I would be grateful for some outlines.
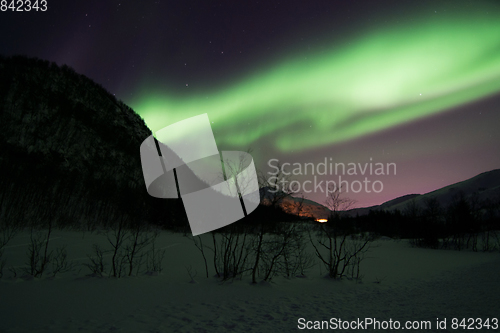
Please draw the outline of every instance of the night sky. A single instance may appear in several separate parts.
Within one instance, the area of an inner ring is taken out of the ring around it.
[[[410,193],[425,193],[500,167],[500,1],[419,0],[263,1],[82,1],[47,1],[48,11],[0,12],[0,53],[4,55],[22,54],[68,65],[102,85],[142,116],[153,132],[190,116],[208,113],[219,150],[246,150],[250,147],[257,167],[266,173],[270,158],[290,163],[344,163],[368,163],[397,164],[396,174],[368,175],[368,180],[382,182],[383,190],[379,193],[345,193],[358,201],[357,206],[368,206]],[[367,175],[316,174],[317,182],[328,179],[362,182]],[[325,192],[315,191],[305,196],[322,203],[325,199]],[[314,175],[295,176],[302,186],[306,180],[314,181]]]

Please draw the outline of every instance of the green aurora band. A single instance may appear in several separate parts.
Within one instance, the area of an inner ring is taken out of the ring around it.
[[[282,151],[296,151],[338,143],[420,119],[481,98],[500,91],[500,16],[497,12],[461,15],[406,24],[378,30],[317,55],[284,60],[279,64],[255,74],[218,92],[188,97],[181,100],[158,94],[140,94],[142,98],[131,103],[153,132],[180,120],[207,112],[219,145],[246,147],[263,138],[267,144]]]

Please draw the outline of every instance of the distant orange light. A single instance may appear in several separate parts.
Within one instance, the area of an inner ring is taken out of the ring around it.
[[[329,221],[326,219],[317,219],[316,221],[321,223],[325,223]]]

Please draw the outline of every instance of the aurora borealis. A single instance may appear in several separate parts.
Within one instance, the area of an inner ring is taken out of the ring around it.
[[[491,16],[469,16],[392,28],[374,32],[347,45],[311,58],[307,62],[292,60],[251,77],[224,91],[179,100],[165,96],[147,94],[136,102],[136,108],[153,132],[160,129],[165,125],[196,115],[201,111],[207,112],[214,123],[213,128],[220,131],[218,139],[222,144],[245,146],[252,145],[257,139],[267,136],[272,136],[271,144],[281,151],[298,150],[324,146],[359,137],[428,116],[500,91],[500,54],[499,50],[500,22]]]
[[[20,53],[66,64],[104,86],[140,114],[152,130],[156,131],[175,122],[204,113],[208,113],[218,147],[223,150],[245,150],[250,147],[257,167],[265,172],[268,159],[277,159],[289,163],[319,163],[326,158],[343,163],[397,163],[398,174],[380,178],[384,183],[383,193],[350,193],[360,206],[375,204],[409,193],[424,193],[474,176],[479,173],[500,167],[500,155],[498,151],[500,115],[500,3],[493,1],[451,0],[394,1],[269,1],[245,5],[225,1],[212,4],[200,1],[178,3],[155,0],[130,3],[116,1],[75,4],[50,2],[47,13],[2,13],[1,30],[9,32],[0,46],[0,53],[8,55]],[[308,197],[319,202],[324,202],[323,194],[310,193]],[[305,181],[308,177],[299,175],[297,179]]]

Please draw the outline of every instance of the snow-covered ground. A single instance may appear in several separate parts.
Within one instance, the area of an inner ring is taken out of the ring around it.
[[[411,248],[407,241],[381,240],[374,242],[361,267],[362,283],[346,280],[336,281],[324,278],[325,271],[318,265],[308,271],[307,277],[290,279],[275,278],[272,283],[252,285],[249,277],[221,284],[215,277],[206,278],[202,256],[189,237],[163,231],[157,242],[157,247],[167,249],[163,264],[164,270],[159,276],[142,275],[117,279],[87,276],[91,272],[81,264],[89,261],[86,255],[91,253],[93,242],[106,242],[104,235],[67,231],[55,231],[51,238],[51,246],[67,245],[68,257],[79,265],[72,271],[51,278],[50,274],[40,279],[13,278],[9,266],[21,266],[27,261],[28,233],[21,233],[6,246],[4,256],[7,260],[4,276],[0,281],[0,332],[226,332],[284,332],[297,331],[306,324],[314,325],[314,321],[328,321],[332,318],[351,321],[373,318],[381,322],[392,320],[405,325],[405,321],[430,321],[432,328],[415,330],[426,332],[456,332],[465,330],[452,328],[452,318],[500,318],[500,253],[479,253]],[[447,321],[447,329],[437,329],[436,319]],[[187,272],[189,266],[197,274],[193,282]],[[474,331],[499,331],[491,328]],[[355,331],[345,328],[343,332]]]

